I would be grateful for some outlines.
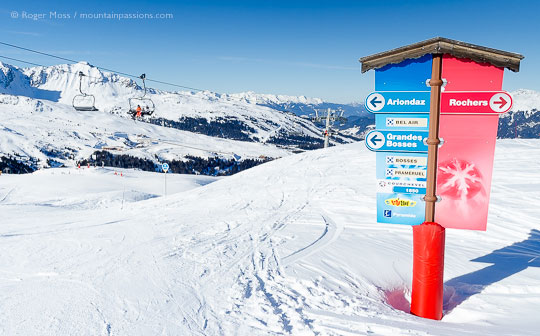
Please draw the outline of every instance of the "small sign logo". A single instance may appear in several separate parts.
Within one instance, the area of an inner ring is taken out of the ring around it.
[[[392,211],[390,210],[384,210],[384,217],[392,217]]]
[[[398,207],[412,207],[416,206],[416,201],[409,200],[397,198],[393,198],[391,199],[386,199],[384,204]]]

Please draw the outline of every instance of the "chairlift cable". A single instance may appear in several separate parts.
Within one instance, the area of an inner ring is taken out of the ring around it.
[[[66,61],[73,63],[78,63],[78,61],[48,53],[43,52],[36,50],[19,46],[12,44],[0,41],[0,45],[4,45],[10,47],[34,53],[58,59]],[[191,87],[168,82],[146,78],[142,81],[146,80],[152,82],[195,91],[207,91],[212,93],[220,94],[213,91]],[[141,78],[135,75],[103,67],[98,66],[94,66],[95,68],[106,71],[116,74],[122,75],[133,78]],[[46,66],[32,62],[25,61],[14,58],[9,57],[0,55],[0,57],[36,66],[46,67]],[[233,101],[226,100],[221,103],[233,105],[239,105]],[[194,96],[179,92],[173,92],[176,94],[188,97],[192,97]],[[91,77],[93,76],[86,76],[89,78],[101,80],[101,78]],[[236,100],[236,102],[244,102],[241,100]],[[64,71],[68,73],[74,73],[69,71]]]
[[[0,45],[3,45],[22,50],[46,56],[54,58],[73,63],[78,63],[78,61],[71,59],[59,56],[49,53],[47,53],[32,49],[23,47],[8,43],[0,41]],[[154,79],[149,78],[145,78],[147,81],[166,85],[196,91],[207,91],[211,93],[220,93],[209,90],[197,88]],[[99,66],[94,66],[95,68],[106,71],[116,74],[122,75],[133,78],[140,78],[140,76],[135,75]],[[32,62],[24,61],[4,56],[0,56],[1,57],[12,60],[37,66],[46,67],[46,66]],[[227,100],[222,103],[228,103],[232,105],[235,103]],[[187,96],[188,95],[176,92],[176,94]],[[99,80],[99,78],[88,76],[90,78]],[[242,102],[241,100],[237,100],[238,102]]]
[[[0,44],[3,45],[22,50],[42,55],[58,59],[72,63],[78,63],[78,61],[72,59],[66,58],[48,53],[43,52],[32,49],[19,46],[8,43],[2,42],[0,40]],[[147,81],[163,84],[171,86],[193,90],[198,91],[207,91],[207,90],[186,86],[168,82],[150,79],[151,78],[146,78]],[[98,69],[118,74],[134,78],[140,78],[140,76],[135,75],[99,66],[94,66]],[[42,66],[42,65],[33,64],[33,65]],[[26,63],[31,63],[29,62],[23,62]]]
[[[177,87],[183,88],[200,91],[207,91],[211,93],[218,93],[216,92],[193,88],[191,87],[183,86],[172,83],[156,80],[146,78],[145,80]],[[27,61],[23,60],[2,55],[0,55],[0,58],[2,58],[22,63],[46,68],[47,66],[41,64]],[[139,78],[141,77],[121,72],[111,70],[106,68],[94,66],[96,68],[103,70],[108,71],[114,74],[123,75],[135,78]],[[231,101],[226,100],[221,102],[221,103],[233,105],[237,105],[237,102],[242,102],[241,100]],[[193,96],[185,93],[179,92],[171,92],[174,94],[182,96],[187,97],[193,98]],[[78,72],[74,72],[61,69],[59,69],[61,72],[73,74],[78,74]],[[102,80],[102,78],[86,75],[89,79]],[[0,42],[1,45],[6,43]],[[76,63],[78,62],[72,61]]]
[[[46,66],[42,64],[32,62],[6,56],[0,54],[0,58],[16,61],[22,63],[45,68]],[[227,104],[237,106],[237,102],[243,102],[239,100],[233,101],[225,100],[220,103]],[[186,97],[193,98],[192,95],[180,92],[173,92],[173,94]],[[187,88],[188,87],[180,86],[175,84],[153,80],[151,81],[176,86]],[[59,69],[61,72],[78,75],[78,72],[68,71],[67,70]],[[102,78],[90,76],[91,75],[85,75],[88,79],[102,80]],[[117,74],[125,74],[120,72],[114,72],[108,69],[99,67],[99,69],[105,70]],[[141,78],[138,76],[126,74],[124,75],[132,77]],[[207,91],[213,93],[217,92]],[[148,80],[150,79],[145,79]]]
[[[0,58],[10,59],[8,60],[10,60],[19,62],[36,66],[43,66],[43,65],[31,62],[25,61],[18,59],[5,56],[1,55],[0,54]]]

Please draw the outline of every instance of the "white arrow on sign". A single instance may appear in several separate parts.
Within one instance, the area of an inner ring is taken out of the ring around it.
[[[495,112],[499,113],[503,113],[509,111],[512,105],[512,99],[510,95],[506,93],[502,92],[493,95],[490,100],[489,103],[490,108]]]
[[[378,111],[382,109],[385,105],[385,100],[384,96],[379,93],[374,93],[370,94],[366,99],[366,104],[369,110],[372,111]]]
[[[385,143],[385,138],[384,136],[381,132],[373,131],[369,133],[368,133],[365,140],[366,142],[367,147],[374,150],[381,148]]]

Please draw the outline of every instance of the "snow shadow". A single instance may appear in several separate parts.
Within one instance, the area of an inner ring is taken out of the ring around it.
[[[54,102],[58,102],[61,96],[61,91],[49,90],[42,89],[38,88],[34,88],[34,97],[29,97],[31,98],[35,98],[44,100],[48,100]]]
[[[402,311],[406,313],[410,313],[410,303],[407,297],[406,292],[407,292],[406,288],[395,288],[390,290],[384,290],[385,301],[391,306],[395,309]]]
[[[445,314],[450,313],[453,309],[472,296],[479,293],[488,286],[520,272],[530,267],[540,267],[540,230],[532,229],[527,239],[494,251],[484,256],[471,260],[472,262],[490,263],[493,264],[480,270],[463,275],[450,280],[445,283],[444,294],[444,303],[443,307]]]

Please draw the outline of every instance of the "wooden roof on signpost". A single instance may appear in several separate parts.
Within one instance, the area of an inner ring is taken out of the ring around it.
[[[364,57],[359,60],[362,64],[362,73],[373,69],[377,69],[389,64],[397,64],[407,59],[413,59],[421,57],[427,54],[449,54],[455,57],[469,59],[479,63],[488,63],[498,67],[507,68],[512,71],[519,72],[520,61],[525,57],[520,54],[498,50],[450,39],[440,37],[436,37],[431,39],[387,51]]]

